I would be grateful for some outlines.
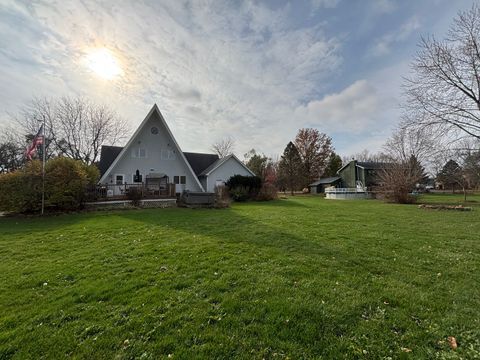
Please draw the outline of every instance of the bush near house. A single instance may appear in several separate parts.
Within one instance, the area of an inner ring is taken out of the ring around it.
[[[98,169],[94,166],[88,166],[79,160],[75,160],[68,158],[60,157],[47,161],[45,168],[45,209],[48,211],[67,211],[76,210],[82,208],[85,200],[85,189],[88,185],[92,185],[98,180],[99,174]],[[34,213],[40,211],[41,206],[42,188],[42,165],[40,161],[31,161],[25,165],[25,167],[12,173],[0,175],[0,211],[16,213]]]
[[[142,192],[140,188],[132,187],[130,188],[129,188],[127,193],[127,197],[131,202],[132,205],[136,207],[139,207],[141,204],[141,200],[143,196]]]
[[[233,175],[225,184],[229,191],[231,198],[235,201],[245,201],[255,199],[259,193],[262,186],[262,182],[260,178],[256,176],[251,176]]]
[[[271,184],[272,183],[264,182],[256,198],[256,200],[261,201],[267,201],[274,200],[278,198],[278,190],[275,185]]]

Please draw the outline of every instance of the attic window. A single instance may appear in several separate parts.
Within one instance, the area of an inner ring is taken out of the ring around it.
[[[146,149],[144,148],[134,148],[136,149],[132,149],[132,157],[135,158],[146,158]]]
[[[152,127],[151,129],[151,133],[155,135],[159,134],[157,133],[159,132],[157,127]]]
[[[161,159],[164,160],[175,160],[175,152],[173,150],[169,150],[163,149],[161,151]]]

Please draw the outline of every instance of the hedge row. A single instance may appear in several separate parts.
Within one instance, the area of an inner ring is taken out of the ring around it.
[[[99,175],[98,169],[94,166],[87,166],[81,161],[60,157],[47,161],[45,168],[45,210],[50,211],[68,211],[80,209],[83,205],[85,200],[85,188],[97,182]],[[0,211],[19,213],[34,213],[40,211],[42,194],[42,165],[40,161],[34,160],[26,164],[24,168],[10,173],[0,175]]]

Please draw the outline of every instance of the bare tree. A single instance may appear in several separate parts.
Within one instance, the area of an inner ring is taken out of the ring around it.
[[[405,91],[406,99],[404,106],[412,124],[426,126],[430,128],[437,128],[454,137],[466,135],[480,139],[480,7],[474,4],[470,10],[459,13],[455,19],[446,38],[441,41],[432,36],[421,39],[419,52],[411,65],[412,76],[405,80]]]
[[[7,127],[3,127],[0,131],[0,173],[4,173],[9,172],[15,170],[19,168],[24,164],[25,158],[25,153],[26,145],[25,141],[17,136],[17,132],[13,128]]]
[[[426,180],[426,174],[421,162],[429,158],[432,151],[432,141],[434,140],[425,133],[418,132],[413,129],[404,127],[400,127],[393,133],[384,146],[385,153],[383,161],[385,162],[384,169],[378,173],[380,187],[380,191],[386,199],[400,203],[406,203],[413,202],[414,198],[409,195],[415,188],[417,184]]]
[[[343,156],[342,159],[343,164],[346,164],[353,160],[355,160],[365,162],[382,162],[385,156],[384,154],[380,153],[373,153],[368,150],[369,149],[365,149],[357,153],[347,156]]]
[[[221,158],[225,157],[232,154],[234,150],[235,144],[235,140],[229,137],[227,137],[216,142],[211,146],[211,150],[215,153]]]
[[[57,100],[41,99],[34,99],[20,110],[20,114],[15,117],[22,131],[26,136],[36,133],[44,120],[46,124],[45,135],[47,140],[46,145],[46,158],[57,155],[62,155],[83,161],[89,165],[99,160],[100,151],[103,144],[114,145],[126,137],[129,128],[126,121],[104,105],[98,105],[82,98],[71,98],[65,97]]]

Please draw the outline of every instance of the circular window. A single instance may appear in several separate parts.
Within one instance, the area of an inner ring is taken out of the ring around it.
[[[158,128],[156,127],[152,127],[151,129],[151,133],[155,135],[158,134]]]

